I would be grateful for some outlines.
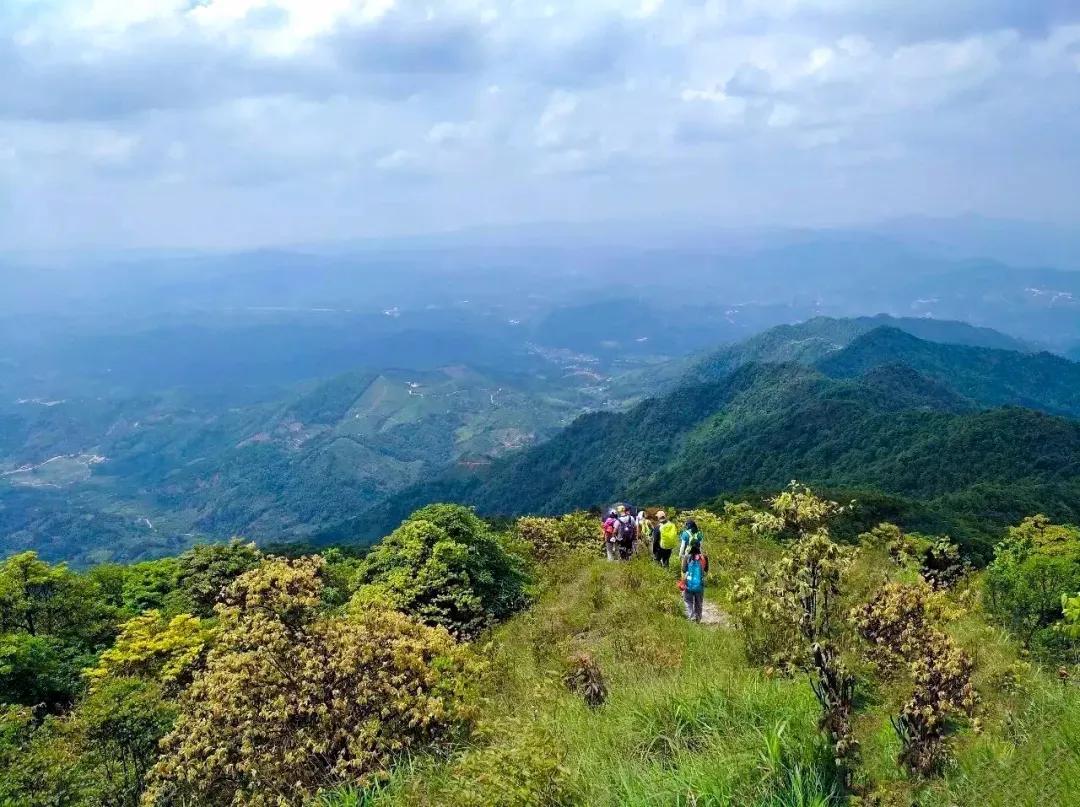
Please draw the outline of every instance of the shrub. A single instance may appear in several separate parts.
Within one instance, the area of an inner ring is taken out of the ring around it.
[[[575,803],[568,797],[565,772],[562,766],[565,753],[553,735],[534,725],[508,723],[498,726],[486,743],[464,753],[452,765],[447,786],[427,803],[439,807],[556,807]]]
[[[853,616],[860,633],[871,645],[871,656],[880,667],[890,672],[898,672],[906,664],[912,687],[912,696],[891,721],[902,745],[898,760],[911,772],[925,776],[940,772],[949,757],[947,738],[949,717],[957,713],[972,714],[977,702],[972,683],[973,662],[936,624],[937,611],[930,602],[929,586],[891,583],[885,585],[871,602],[853,611]]]
[[[600,521],[583,513],[567,515],[560,518],[523,516],[514,523],[513,535],[527,546],[529,551],[538,561],[547,562],[574,552],[597,554],[602,548]]]
[[[1029,645],[1036,633],[1058,621],[1062,615],[1062,595],[1080,590],[1080,529],[1071,526],[1053,525],[1044,516],[1038,515],[1024,520],[1020,525],[1010,528],[1006,537],[995,549],[995,558],[986,571],[984,582],[984,594],[987,609],[1010,627]]]
[[[568,661],[568,669],[564,676],[564,682],[568,690],[582,697],[588,706],[595,708],[601,705],[606,701],[608,693],[606,684],[599,666],[591,654],[584,652],[573,654]]]
[[[792,481],[785,490],[768,500],[766,510],[754,513],[750,518],[752,528],[755,532],[775,535],[784,539],[794,539],[825,528],[830,520],[853,509],[854,503],[844,505],[816,496],[809,487]]]
[[[397,612],[373,607],[348,619],[321,614],[321,559],[313,557],[290,561],[273,558],[234,581],[219,608],[220,636],[205,665],[183,697],[178,724],[162,743],[164,754],[152,773],[146,804],[197,803],[201,805],[299,805],[323,789],[347,783],[363,785],[384,777],[397,756],[444,738],[467,721],[465,682],[473,661],[468,649],[457,644],[445,630],[426,627]]]
[[[759,531],[779,532],[793,538],[790,547],[777,564],[758,575],[757,581],[742,580],[735,593],[736,615],[744,632],[761,629],[767,633],[773,663],[790,670],[807,670],[811,676],[811,685],[822,709],[820,726],[829,739],[842,780],[848,784],[859,750],[852,731],[855,681],[836,648],[842,632],[840,600],[845,577],[855,557],[855,549],[840,546],[830,539],[826,521],[845,510],[835,503],[817,498],[810,489],[793,482],[788,490],[770,501],[770,511],[750,516]]]
[[[522,559],[507,551],[487,527],[470,509],[455,505],[431,505],[418,511],[378,545],[362,561],[357,576],[359,586],[350,603],[351,611],[361,612],[372,604],[384,604],[415,617],[428,625],[444,627],[459,638],[472,639],[493,622],[504,618],[525,604],[525,585],[527,580]]]
[[[1059,630],[1066,636],[1075,641],[1080,641],[1080,593],[1077,593],[1074,597],[1066,594],[1062,595],[1062,603],[1063,619],[1059,626]]]
[[[954,586],[969,570],[967,564],[962,560],[959,547],[946,536],[927,537],[917,533],[905,533],[894,524],[883,522],[868,532],[859,535],[860,543],[872,547],[880,547],[885,549],[894,563],[900,566],[914,565],[923,579],[937,590]]]

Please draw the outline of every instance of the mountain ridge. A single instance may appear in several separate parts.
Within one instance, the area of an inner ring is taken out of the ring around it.
[[[824,487],[875,489],[891,496],[927,501],[923,513],[940,510],[935,519],[957,532],[975,553],[985,550],[994,531],[1008,522],[995,508],[982,509],[1001,486],[1023,489],[1023,507],[1035,506],[1064,519],[1080,517],[1080,464],[1080,422],[1038,409],[1066,409],[1054,395],[1038,394],[1049,367],[1070,369],[1062,387],[1069,396],[1080,390],[1080,375],[1071,376],[1073,363],[1054,355],[929,342],[895,328],[877,326],[817,362],[748,362],[716,379],[686,384],[624,412],[587,414],[545,443],[503,458],[478,474],[456,471],[389,497],[384,505],[325,533],[321,538],[339,540],[385,529],[418,505],[441,498],[471,504],[487,515],[562,512],[626,497],[682,505],[749,488],[777,488],[796,477]],[[773,355],[796,352],[775,341]],[[951,383],[950,365],[963,383]]]

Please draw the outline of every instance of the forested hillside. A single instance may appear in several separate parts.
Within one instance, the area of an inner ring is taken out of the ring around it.
[[[823,357],[816,365],[826,374],[836,377],[854,377],[883,364],[902,363],[949,386],[973,400],[986,405],[1017,405],[1072,417],[1080,417],[1080,364],[1047,352],[1024,354],[1013,351],[926,341],[894,328],[877,328],[856,338],[843,350]]]
[[[456,462],[479,463],[545,439],[585,410],[641,395],[633,384],[609,391],[598,377],[575,375],[550,362],[540,362],[550,375],[514,364],[502,370],[483,371],[459,364],[431,370],[360,370],[289,388],[266,399],[243,403],[179,391],[121,399],[81,398],[0,404],[0,551],[38,550],[45,558],[81,561],[131,560],[181,550],[197,534],[224,538],[237,533],[260,540],[302,536],[339,521],[401,489],[439,473]]]
[[[1080,365],[1052,355],[927,342],[893,328],[874,328],[839,349],[813,349],[809,357],[824,356],[818,364],[744,364],[715,382],[688,385],[622,413],[600,413],[583,417],[547,443],[506,459],[479,474],[456,473],[397,494],[386,506],[331,531],[327,537],[343,540],[388,528],[412,508],[432,499],[462,500],[492,514],[550,513],[602,504],[621,496],[686,504],[750,489],[775,489],[795,476],[829,488],[882,492],[912,527],[949,532],[982,557],[1003,526],[1037,510],[1068,520],[1080,516],[1080,422],[1035,410],[1080,413]],[[805,332],[775,329],[744,348],[744,355],[792,356],[808,348]],[[823,321],[813,327],[852,333],[856,325]]]
[[[973,326],[963,322],[923,318],[908,318],[879,315],[874,317],[860,317],[841,319],[826,317],[816,317],[797,324],[777,326],[739,343],[719,349],[700,360],[687,375],[687,381],[709,381],[718,379],[740,366],[752,362],[797,362],[812,364],[845,347],[858,337],[883,327],[894,328],[922,339],[944,344],[992,348],[1022,352],[1034,352],[1030,344],[989,328]]]

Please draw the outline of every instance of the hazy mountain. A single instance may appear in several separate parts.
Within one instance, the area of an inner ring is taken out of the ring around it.
[[[1030,352],[1036,349],[1026,342],[990,329],[975,327],[962,322],[921,318],[901,318],[880,314],[874,317],[844,318],[817,317],[798,324],[775,327],[742,342],[716,351],[703,358],[687,375],[687,381],[705,381],[719,378],[741,365],[751,362],[787,362],[814,363],[843,348],[860,336],[883,326],[889,326],[924,339],[942,343]]]

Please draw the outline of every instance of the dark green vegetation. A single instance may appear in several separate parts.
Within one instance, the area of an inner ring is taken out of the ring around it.
[[[689,504],[750,489],[775,490],[794,476],[833,490],[877,492],[882,512],[916,529],[950,533],[974,556],[985,559],[1003,527],[1039,510],[1065,521],[1080,519],[1080,422],[1046,413],[1080,414],[1080,366],[1056,356],[925,341],[894,328],[875,328],[854,338],[844,348],[823,340],[822,328],[837,338],[849,337],[863,325],[818,319],[804,326],[780,328],[722,355],[727,363],[741,357],[817,361],[813,364],[748,363],[724,375],[719,358],[711,360],[702,376],[719,380],[689,384],[623,413],[596,413],[581,418],[549,442],[506,458],[478,474],[453,474],[394,496],[390,504],[331,533],[336,539],[382,531],[414,507],[434,498],[463,501],[491,514],[555,513],[621,498]],[[962,327],[942,326],[937,329],[966,334]]]
[[[708,804],[736,807],[825,807],[1074,804],[1080,796],[1080,689],[1077,685],[1080,634],[1061,601],[1080,596],[1080,529],[1036,517],[1014,526],[984,573],[952,564],[949,541],[882,524],[850,541],[835,541],[834,527],[862,509],[860,502],[840,506],[794,484],[760,509],[751,503],[670,513],[699,522],[711,560],[705,625],[684,620],[673,575],[642,555],[624,564],[601,560],[597,519],[581,514],[506,522],[498,530],[458,505],[432,505],[416,513],[362,559],[334,549],[291,559],[263,555],[249,545],[199,546],[181,555],[129,566],[101,565],[78,573],[22,554],[0,564],[0,804],[27,807],[197,804],[203,807],[608,807]]]
[[[841,378],[855,377],[877,367],[891,363],[901,363],[952,388],[982,405],[1016,405],[1076,418],[1080,416],[1080,364],[1049,353],[1025,354],[1010,351],[960,345],[944,345],[920,339],[893,328],[878,328],[857,338],[842,351],[822,359],[817,366],[829,376]]]
[[[950,531],[983,555],[1002,526],[1036,511],[1071,518],[1075,501],[1068,426],[1018,410],[988,414],[979,408],[1007,405],[1074,417],[1080,412],[1080,366],[997,332],[956,322],[906,318],[813,319],[796,326],[780,326],[694,362],[686,358],[663,361],[635,340],[598,347],[596,356],[549,345],[579,343],[574,328],[604,330],[606,306],[560,308],[528,329],[448,308],[377,318],[332,314],[319,326],[302,316],[268,325],[241,315],[230,331],[148,331],[145,341],[93,343],[57,366],[73,373],[79,397],[40,397],[0,403],[0,552],[36,549],[43,557],[84,563],[133,560],[181,551],[200,537],[367,542],[392,529],[409,510],[435,500],[469,501],[491,515],[562,511],[629,494],[687,503],[746,490],[774,490],[794,475],[834,488],[883,493],[882,509],[919,528]],[[320,380],[288,380],[358,361],[374,361],[376,352],[405,369],[356,370]],[[619,410],[648,396],[658,399],[622,416],[591,415],[560,434],[581,412]],[[659,309],[621,301],[635,327]],[[996,429],[1022,435],[1034,449],[1026,452]],[[47,374],[33,383],[52,391],[59,380]],[[685,327],[667,345],[688,349]],[[231,370],[215,362],[239,362],[234,347],[251,355]],[[696,336],[717,331],[702,317]],[[180,388],[158,390],[172,373]],[[546,332],[546,344],[528,341]]]
[[[798,324],[777,326],[744,341],[718,350],[700,360],[688,374],[687,381],[706,381],[717,380],[738,367],[753,362],[796,362],[812,364],[846,347],[859,337],[881,328],[893,328],[921,339],[944,344],[991,348],[1031,353],[1031,345],[992,329],[975,327],[962,322],[930,319],[881,316],[862,317],[843,319],[816,317]]]

